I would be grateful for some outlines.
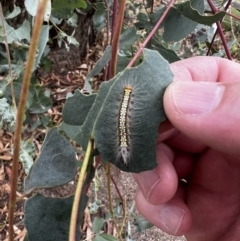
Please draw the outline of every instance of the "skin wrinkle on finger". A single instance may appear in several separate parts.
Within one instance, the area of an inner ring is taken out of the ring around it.
[[[188,231],[190,227],[191,223],[191,215],[186,205],[183,200],[185,195],[184,196],[185,189],[181,184],[175,195],[172,199],[167,202],[163,204],[155,205],[149,204],[144,197],[140,189],[139,188],[135,196],[137,209],[139,210],[140,214],[147,218],[147,219],[157,227],[166,232],[172,235],[176,235],[178,236],[182,235]]]
[[[146,197],[146,200],[148,201],[152,200],[150,198],[152,193],[157,189],[155,188],[161,180],[161,178],[158,174],[157,174],[155,170],[152,171],[156,173],[156,175],[158,175],[159,177],[159,178],[151,187]]]
[[[134,178],[146,199],[147,199],[149,203],[156,204],[166,202],[172,198],[176,191],[178,183],[178,179],[172,163],[174,158],[173,150],[167,146],[163,143],[157,144],[157,161],[159,164],[154,170],[142,172],[138,174],[132,174]]]

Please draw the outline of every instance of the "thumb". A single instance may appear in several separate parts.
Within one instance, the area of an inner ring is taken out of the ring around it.
[[[209,82],[176,81],[168,87],[164,95],[164,108],[168,118],[175,127],[182,133],[195,140],[199,141],[208,146],[225,153],[232,154],[240,154],[240,92],[240,82],[224,82],[226,83]]]

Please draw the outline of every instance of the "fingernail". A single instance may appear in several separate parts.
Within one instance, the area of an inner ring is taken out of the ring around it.
[[[211,82],[191,82],[183,81],[185,82],[176,81],[172,86],[172,93],[174,102],[176,107],[180,113],[187,115],[200,115],[211,111],[217,107],[221,99],[224,90],[224,86]]]
[[[139,176],[139,181],[138,183],[141,190],[147,201],[149,198],[154,188],[161,179],[159,175],[154,171],[150,170],[152,171],[145,171],[138,174]]]
[[[169,207],[163,208],[160,212],[160,220],[164,225],[171,233],[176,234],[180,226],[184,216],[185,212],[183,209],[178,208],[174,206],[167,206]]]

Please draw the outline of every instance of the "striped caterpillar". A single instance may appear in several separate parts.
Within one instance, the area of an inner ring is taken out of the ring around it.
[[[124,90],[124,93],[122,102],[120,108],[119,116],[118,121],[118,127],[119,143],[122,160],[126,166],[129,160],[129,150],[128,150],[130,143],[129,133],[128,122],[128,116],[127,114],[129,106],[132,90],[133,89],[129,86],[126,86]]]

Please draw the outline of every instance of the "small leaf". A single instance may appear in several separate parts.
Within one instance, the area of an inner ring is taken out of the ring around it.
[[[171,8],[169,12],[163,22],[164,30],[163,37],[164,41],[168,42],[169,41],[179,41],[193,31],[197,25],[197,22],[191,20],[183,16],[176,8],[180,5],[184,4],[185,3],[175,4],[174,8]],[[196,9],[201,15],[204,11],[204,1],[200,0],[191,0],[191,4],[192,8]]]
[[[78,125],[71,125],[67,124],[64,122],[62,122],[59,128],[59,130],[64,132],[67,136],[68,137],[73,140],[74,140],[74,138],[78,135],[76,134],[80,133],[80,126]]]
[[[153,26],[151,22],[150,24],[150,22],[147,15],[141,12],[137,15],[138,22],[134,24],[136,25],[135,26],[139,29],[144,29],[148,30],[152,29]]]
[[[78,90],[76,90],[73,96],[68,98],[64,106],[63,111],[63,121],[67,124],[72,125],[79,126],[83,124],[90,109],[96,97],[96,94],[89,95],[85,95],[83,94]]]
[[[152,45],[152,49],[157,50],[164,58],[165,59],[170,63],[172,63],[176,61],[179,61],[180,59],[174,51],[170,49],[165,48],[163,45],[154,38],[153,38],[151,43]]]
[[[30,170],[29,175],[25,179],[24,188],[26,192],[28,192],[35,188],[45,187],[46,188],[58,186],[65,184],[71,180],[74,176],[76,172],[76,167],[77,165],[75,153],[71,145],[68,140],[59,134],[56,129],[50,129],[47,134],[41,149],[41,153]]]
[[[118,53],[117,68],[117,73],[118,73],[124,70],[128,65],[132,57],[131,55],[121,52]]]
[[[55,241],[68,240],[69,226],[73,201],[73,196],[65,198],[47,198],[39,194],[37,194],[27,200],[25,204],[25,212],[24,223],[26,228],[28,232],[28,241]],[[88,199],[86,195],[83,195],[80,201],[80,206],[78,212],[78,226],[80,226],[82,222],[83,213],[86,207]],[[77,228],[76,239],[80,241],[80,232]]]
[[[111,58],[112,48],[111,46],[107,46],[107,47],[104,52],[103,55],[100,60],[99,59],[94,67],[86,77],[85,81],[84,90],[87,90],[91,95],[92,93],[92,89],[90,83],[90,79],[96,75],[107,65]]]
[[[28,109],[29,112],[32,113],[36,114],[40,114],[45,112],[52,107],[52,103],[51,99],[43,94],[44,95],[40,95],[34,96],[34,99],[32,104]]]
[[[94,233],[98,233],[101,229],[102,228],[105,221],[105,219],[97,217],[95,217],[93,221],[92,228]]]
[[[108,234],[102,233],[103,234],[98,234],[94,237],[93,241],[117,241],[120,239],[117,239],[117,238],[113,236]]]
[[[75,12],[67,21],[68,25],[73,27],[77,27],[78,16]]]
[[[147,220],[143,217],[142,216],[138,216],[136,217],[135,215],[135,221],[134,223],[136,227],[138,232],[141,232],[145,230],[153,227],[153,224],[152,224]]]
[[[47,25],[43,25],[41,30],[40,37],[38,43],[38,51],[35,61],[34,65],[34,69],[36,69],[37,68],[39,63],[40,63],[41,57],[43,56],[46,45],[49,39],[49,31],[50,27]]]
[[[83,8],[84,10],[87,6],[85,1],[83,0],[67,0],[69,1],[63,0],[59,0],[57,1],[53,1],[52,10],[52,15],[57,18],[69,19],[72,15],[74,11],[74,9],[79,8]]]
[[[24,3],[26,9],[28,13],[32,16],[36,16],[38,5],[39,1],[37,0],[25,0]]]
[[[25,173],[28,175],[29,173],[29,171],[33,164],[33,158],[35,155],[35,146],[32,140],[33,139],[29,139],[25,141],[22,141],[21,144],[19,157],[20,162],[21,161],[24,168]]]
[[[92,136],[93,132],[93,126],[98,114],[99,110],[102,105],[111,85],[113,84],[118,75],[116,76],[112,80],[105,82],[101,83],[98,93],[94,102],[81,128],[80,133],[73,139],[85,150],[86,150],[88,141]]]
[[[17,29],[15,29],[9,25],[8,24],[5,20],[4,23],[4,24],[6,31],[7,41],[10,45],[13,41],[20,41],[24,39],[27,39],[25,40],[30,41],[30,24],[26,19],[21,26]],[[0,21],[0,28],[2,25],[2,21]]]
[[[106,15],[106,8],[104,3],[102,2],[98,3],[95,3],[94,5],[96,9],[95,13],[94,13],[93,17],[92,21],[93,19],[94,26],[98,31],[99,33],[106,25],[106,21],[105,23]]]
[[[13,82],[14,92],[16,102],[18,103],[18,102],[20,98],[22,86],[22,84],[17,82]],[[12,101],[12,98],[11,85],[8,85],[5,90],[4,96],[8,99],[9,102]],[[31,105],[33,100],[33,96],[31,92],[29,92],[27,98],[27,102],[26,104],[27,108]]]
[[[34,17],[36,16],[39,2],[39,0],[25,0],[24,3],[27,11],[30,15]],[[48,23],[51,13],[51,0],[48,0],[45,11],[44,16],[44,21],[47,21]]]
[[[199,23],[211,26],[214,23],[221,20],[225,15],[227,13],[223,12],[219,12],[211,16],[209,16],[201,15],[197,10],[193,9],[190,2],[188,1],[185,2],[177,5],[176,4],[176,9],[184,16],[198,23]]]
[[[20,13],[21,13],[21,11],[20,7],[14,5],[14,8],[12,12],[7,14],[5,17],[5,19],[11,19],[15,17]]]
[[[132,45],[138,40],[140,36],[138,35],[137,34],[135,26],[128,28],[121,34],[120,38],[119,49],[126,49],[130,46]]]
[[[2,130],[11,131],[9,132],[14,132],[14,130],[16,122],[16,109],[13,107],[9,105],[6,98],[0,98],[0,129]]]

